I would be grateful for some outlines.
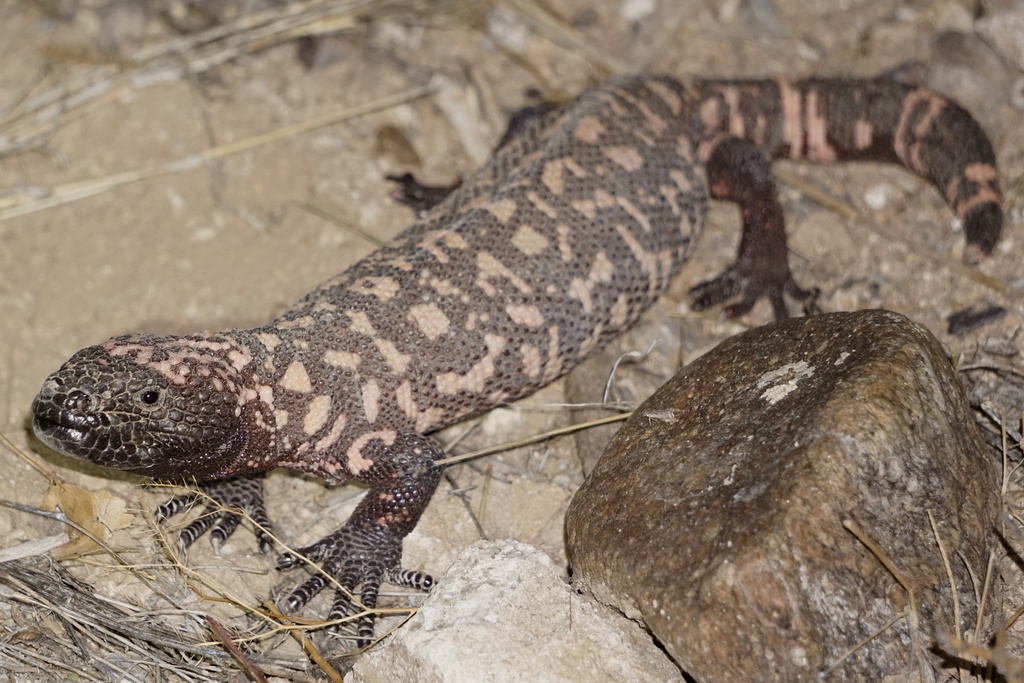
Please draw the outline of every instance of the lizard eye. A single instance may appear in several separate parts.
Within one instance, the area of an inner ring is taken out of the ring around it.
[[[161,393],[158,389],[152,388],[147,388],[142,390],[137,394],[137,398],[140,403],[146,406],[154,406],[160,401]]]

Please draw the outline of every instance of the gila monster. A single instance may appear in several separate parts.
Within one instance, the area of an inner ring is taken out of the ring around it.
[[[440,482],[442,450],[428,434],[476,413],[527,395],[559,377],[626,328],[665,290],[687,257],[704,221],[709,197],[738,203],[744,225],[737,259],[722,275],[691,290],[697,310],[733,301],[726,314],[741,315],[766,296],[778,318],[787,315],[785,296],[806,301],[813,293],[796,285],[788,267],[783,216],[770,166],[772,157],[819,161],[864,160],[899,163],[934,184],[963,224],[970,252],[990,253],[1002,229],[1002,203],[992,146],[970,114],[941,94],[886,76],[873,79],[713,80],[642,75],[616,78],[558,107],[541,107],[519,118],[487,163],[394,240],[315,289],[282,316],[260,327],[184,336],[126,335],[80,350],[46,380],[32,406],[35,432],[46,445],[66,454],[163,479],[195,479],[213,499],[244,512],[269,529],[259,473],[285,466],[336,483],[356,479],[370,488],[345,525],[299,552],[373,608],[382,582],[429,589],[434,579],[401,566],[402,546]],[[185,547],[207,531],[218,545],[238,527],[237,514],[202,515],[180,533]],[[330,582],[318,573],[291,591],[281,606],[296,612]],[[343,618],[357,609],[350,598],[338,590],[328,618]],[[159,508],[161,519],[179,512],[194,500],[179,496]],[[373,636],[373,616],[357,620],[357,641],[364,643]],[[278,559],[278,568],[297,567],[301,559],[288,552]],[[270,538],[258,531],[261,549],[270,550]]]

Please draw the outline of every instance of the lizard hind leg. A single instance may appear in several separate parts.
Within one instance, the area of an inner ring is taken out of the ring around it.
[[[703,310],[739,297],[738,301],[727,306],[724,313],[731,318],[746,314],[760,298],[767,297],[778,320],[788,317],[785,295],[804,303],[813,303],[818,290],[801,288],[794,280],[788,264],[784,217],[769,159],[763,151],[746,139],[730,136],[717,136],[702,142],[698,148],[708,174],[708,183],[712,198],[738,203],[743,219],[743,230],[737,257],[733,264],[717,277],[697,285],[690,292],[695,310]]]

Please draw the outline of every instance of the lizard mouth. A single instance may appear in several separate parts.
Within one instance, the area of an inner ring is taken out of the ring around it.
[[[133,444],[129,443],[125,433],[115,428],[111,428],[102,417],[92,413],[63,409],[38,398],[33,405],[33,432],[48,448],[67,456],[92,462],[98,465],[149,474],[153,468],[151,464],[143,463],[138,455],[138,448]]]
[[[89,435],[100,425],[97,418],[89,415],[62,410],[37,399],[33,407],[33,431],[40,440],[54,450],[71,456],[84,457]]]
[[[175,479],[185,475],[189,478],[210,479],[220,474],[215,463],[197,462],[189,471],[183,472],[173,466],[176,460],[164,457],[175,443],[176,432],[153,424],[147,426],[145,441],[136,441],[132,425],[111,420],[108,415],[62,407],[59,402],[40,395],[33,403],[32,428],[38,439],[49,448],[61,454],[107,467],[129,471],[146,476]]]

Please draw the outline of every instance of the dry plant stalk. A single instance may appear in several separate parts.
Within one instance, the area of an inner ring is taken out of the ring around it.
[[[606,424],[624,421],[630,417],[632,413],[620,413],[614,415],[547,431],[533,436],[455,456],[450,456],[436,461],[436,465],[443,466],[459,463],[545,441],[555,437],[570,434],[581,430]]]
[[[25,92],[21,98],[0,111],[0,157],[45,145],[51,135],[68,120],[116,98],[125,91],[198,75],[236,58],[294,38],[354,28],[366,13],[408,5],[402,0],[311,0],[253,14],[193,35],[180,37],[143,49],[115,65],[92,66],[74,73],[66,73],[64,82],[36,95]],[[289,126],[146,168],[113,174],[107,177],[49,187],[28,187],[0,193],[0,221],[93,196],[130,183],[167,174],[191,170],[208,162],[331,124],[417,99],[433,92],[431,87],[415,89],[357,107],[335,111]],[[39,85],[44,79],[39,77],[32,85]]]
[[[228,680],[237,670],[233,657],[209,637],[205,614],[179,602],[160,585],[153,567],[135,565],[94,535],[92,540],[116,562],[105,566],[110,572],[127,571],[151,590],[167,607],[145,608],[99,594],[41,551],[38,554],[0,563],[0,604],[8,613],[5,625],[16,624],[13,637],[0,638],[0,669],[56,671],[88,681],[122,680],[143,682],[140,670],[169,679],[184,681]],[[248,658],[264,672],[298,681],[304,680],[305,660],[254,654]],[[52,485],[62,483],[53,472],[16,446],[6,435],[0,434],[0,444],[31,465]],[[44,515],[92,535],[64,515],[14,503],[6,505],[23,513]]]
[[[159,176],[192,170],[207,162],[235,154],[318,128],[412,101],[430,94],[432,90],[429,86],[400,93],[356,107],[338,110],[291,125],[212,148],[180,159],[143,169],[115,174],[93,180],[62,184],[42,191],[37,190],[30,195],[10,195],[5,202],[0,200],[0,221],[57,206],[100,194],[124,185]]]
[[[848,519],[843,521],[843,526],[849,531],[871,552],[907,593],[909,609],[902,614],[906,617],[911,638],[914,656],[922,670],[928,666],[924,656],[924,651],[921,643],[919,627],[919,618],[917,610],[917,603],[914,588],[881,548],[852,520]]]
[[[43,146],[56,129],[71,116],[80,114],[92,106],[115,100],[125,92],[201,74],[237,58],[303,36],[318,35],[356,27],[362,16],[403,4],[402,0],[310,0],[285,4],[267,11],[252,14],[198,33],[174,38],[142,49],[114,62],[76,69],[45,67],[24,89],[20,97],[0,110],[0,158]],[[64,81],[32,95],[50,73],[60,74]]]

